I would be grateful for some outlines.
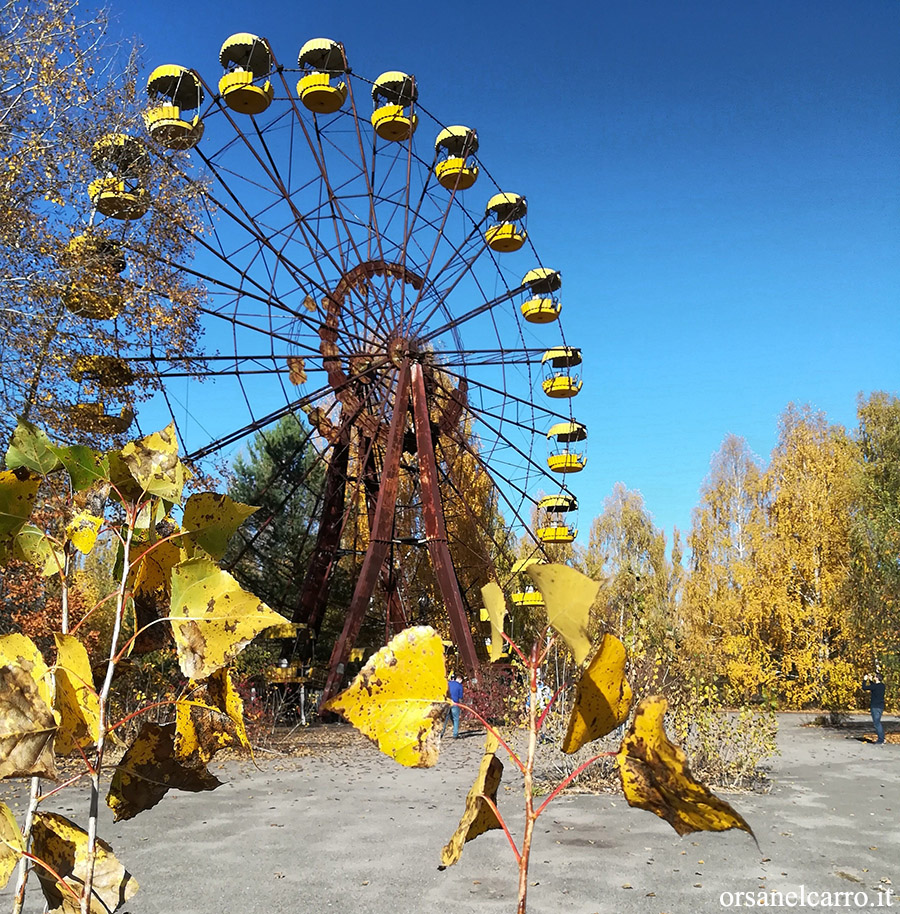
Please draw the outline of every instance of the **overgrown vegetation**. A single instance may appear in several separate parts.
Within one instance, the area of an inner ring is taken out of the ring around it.
[[[561,746],[563,753],[576,753],[625,724],[631,709],[633,690],[626,678],[626,651],[621,641],[608,633],[594,645],[588,636],[591,607],[600,585],[566,565],[531,565],[527,572],[546,599],[547,622],[528,653],[503,633],[507,602],[496,583],[482,589],[490,619],[492,661],[501,659],[503,641],[508,642],[525,670],[524,702],[527,708],[526,749],[468,705],[458,704],[480,719],[487,731],[484,753],[460,823],[440,855],[444,867],[458,862],[465,844],[487,831],[501,828],[509,842],[518,871],[518,914],[526,914],[530,857],[536,822],[555,797],[585,771],[602,759],[614,759],[628,805],[646,809],[668,821],[678,834],[739,828],[754,834],[744,818],[690,774],[684,753],[668,740],[662,723],[668,702],[659,694],[646,695],[638,704],[619,749],[596,751],[561,779],[539,803],[536,780],[537,750],[544,726],[561,693],[544,700],[541,693],[542,668],[558,636],[572,655],[571,680],[575,694]],[[441,743],[435,728],[448,711],[448,683],[441,637],[429,626],[406,629],[372,657],[348,689],[325,704],[327,710],[340,713],[398,763],[412,767],[431,767],[437,762]],[[517,842],[498,807],[497,797],[504,767],[497,754],[501,746],[523,779],[525,826]]]
[[[55,592],[45,586],[43,603],[19,605],[18,619],[39,621],[32,630],[44,648],[22,632],[0,635],[0,778],[31,777],[31,796],[25,821],[20,825],[6,806],[0,803],[0,881],[4,886],[18,866],[14,914],[21,912],[31,871],[37,876],[49,909],[86,913],[118,910],[138,890],[136,881],[97,833],[101,783],[113,739],[129,743],[113,772],[106,800],[116,820],[129,819],[158,803],[169,789],[212,790],[221,784],[205,767],[217,751],[230,746],[249,746],[240,699],[228,667],[256,633],[286,621],[218,567],[232,534],[252,509],[210,491],[183,496],[189,472],[179,459],[173,426],[105,453],[82,445],[56,446],[32,424],[20,421],[6,455],[7,470],[0,472],[0,564],[35,567],[40,577],[56,580]],[[90,786],[83,824],[41,808],[58,790],[86,783]],[[60,786],[44,788],[44,780],[58,781],[57,757],[80,756],[84,768]],[[61,513],[33,512],[44,489]],[[99,540],[113,561],[89,565]],[[73,609],[74,582],[80,582],[78,613]],[[93,639],[96,656],[106,658],[93,664],[87,646]]]

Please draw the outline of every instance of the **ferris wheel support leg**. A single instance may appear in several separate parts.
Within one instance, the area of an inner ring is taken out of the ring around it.
[[[376,506],[371,538],[355,588],[343,629],[334,646],[329,663],[328,675],[321,699],[320,706],[336,694],[340,687],[349,653],[358,635],[392,540],[394,515],[399,485],[399,470],[409,403],[409,369],[405,365],[398,373],[394,407],[388,432],[381,483]]]
[[[323,497],[323,505],[315,548],[293,614],[293,621],[306,624],[310,632],[317,636],[325,613],[329,591],[330,580],[342,532],[345,503],[346,480],[349,458],[352,422],[348,421],[342,424],[326,473]]]
[[[382,566],[381,582],[386,598],[385,633],[385,644],[407,627],[407,621],[399,591],[397,570],[392,558]],[[361,462],[364,467],[363,477],[369,530],[374,529],[375,523],[375,514],[380,484],[380,479],[375,462],[371,439],[364,438],[360,448]]]
[[[450,553],[441,499],[438,484],[438,474],[423,370],[419,364],[413,364],[411,368],[412,396],[419,470],[427,543],[437,581],[449,615],[453,639],[468,674],[476,682],[480,676],[480,666],[459,588],[459,584]]]

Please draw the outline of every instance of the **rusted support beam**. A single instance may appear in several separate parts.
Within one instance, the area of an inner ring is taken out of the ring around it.
[[[420,483],[427,543],[439,588],[449,615],[452,636],[467,672],[472,679],[479,680],[480,667],[450,553],[438,481],[438,474],[423,370],[419,364],[413,364],[410,369],[415,430],[416,434]]]
[[[398,372],[393,411],[388,432],[384,462],[373,524],[370,533],[370,541],[355,588],[343,629],[334,646],[329,663],[329,671],[321,700],[322,704],[335,695],[340,687],[347,659],[358,635],[393,537],[393,524],[398,490],[400,461],[402,454],[403,436],[407,425],[410,375],[408,362],[404,362]]]
[[[345,421],[342,425],[327,468],[324,487],[322,512],[320,517],[316,543],[293,614],[293,621],[306,624],[310,632],[318,634],[327,604],[331,578],[342,533],[346,500],[345,495],[352,426],[351,421]]]

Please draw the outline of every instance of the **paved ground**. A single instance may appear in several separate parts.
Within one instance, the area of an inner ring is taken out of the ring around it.
[[[261,770],[235,761],[212,767],[225,784],[214,792],[197,795],[171,791],[157,807],[126,823],[103,822],[100,831],[142,886],[125,910],[131,914],[324,914],[331,911],[358,914],[512,914],[515,909],[515,875],[510,849],[501,831],[489,832],[466,846],[460,864],[439,872],[439,850],[454,830],[481,753],[481,737],[447,741],[435,770],[404,770],[367,745],[352,754],[337,750],[295,760],[263,760]],[[538,822],[528,903],[531,914],[589,914],[593,912],[686,914],[723,911],[722,893],[776,891],[849,893],[849,905],[823,906],[818,910],[854,910],[867,892],[869,905],[888,907],[888,889],[900,887],[900,745],[871,746],[838,731],[801,727],[803,716],[780,717],[780,756],[771,763],[772,791],[767,795],[729,795],[729,799],[755,829],[760,848],[742,831],[680,837],[652,814],[628,808],[620,796],[574,796],[559,797]],[[514,827],[519,825],[517,781],[510,776],[500,795],[500,807]],[[83,800],[62,794],[56,808],[82,821]],[[22,802],[23,785],[7,781],[1,795],[10,805]],[[9,890],[0,894],[0,911],[9,903]],[[26,910],[39,911],[37,891]]]

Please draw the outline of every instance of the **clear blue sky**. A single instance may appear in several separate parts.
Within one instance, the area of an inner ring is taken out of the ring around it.
[[[267,36],[281,60],[292,66],[301,43],[314,36],[342,40],[355,70],[370,77],[395,68],[416,74],[422,103],[442,121],[477,127],[482,157],[497,180],[529,198],[529,232],[544,262],[562,270],[565,336],[585,353],[585,388],[576,402],[576,415],[590,427],[589,466],[573,484],[580,497],[582,536],[617,480],[640,492],[659,527],[687,529],[710,458],[728,432],[745,436],[754,452],[766,457],[774,444],[777,416],[789,401],[812,403],[836,422],[853,426],[857,392],[900,389],[900,7],[895,0],[687,0],[600,0],[592,4],[497,2],[482,5],[401,3],[250,4],[231,1],[172,3],[113,2],[118,31],[142,40],[146,65],[183,63],[216,80],[221,41],[238,30]]]

